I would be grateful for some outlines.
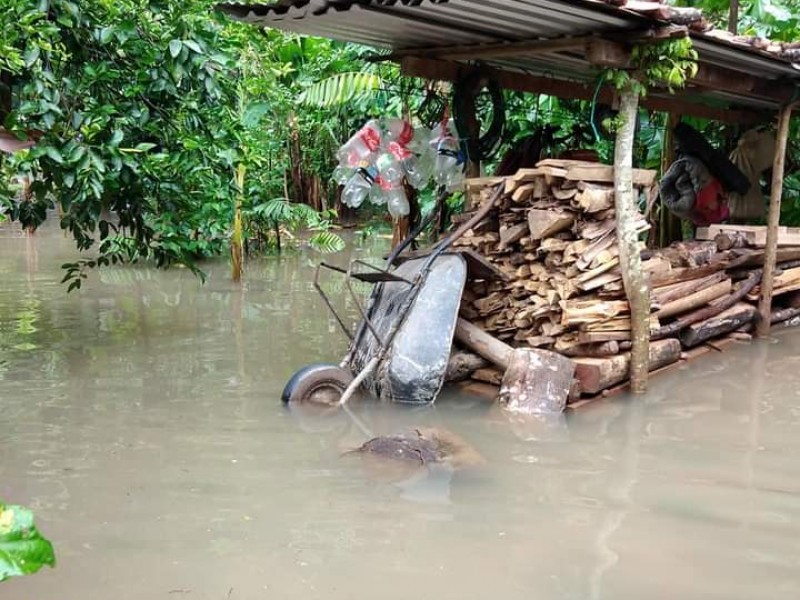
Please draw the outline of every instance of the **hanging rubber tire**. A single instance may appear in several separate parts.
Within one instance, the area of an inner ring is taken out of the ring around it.
[[[336,365],[323,363],[309,365],[298,370],[287,382],[282,393],[281,398],[284,403],[304,403],[331,406],[337,403],[341,396],[353,379],[352,373]]]

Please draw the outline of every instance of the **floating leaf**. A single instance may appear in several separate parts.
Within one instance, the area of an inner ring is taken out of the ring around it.
[[[345,241],[341,237],[334,233],[329,231],[322,231],[316,233],[309,238],[309,245],[314,249],[322,253],[333,253],[341,251],[345,249],[346,245]]]
[[[19,506],[6,506],[0,503],[0,582],[11,577],[31,574],[36,572],[44,565],[55,566],[55,561],[54,551],[51,543],[41,535],[35,526],[31,511]]]

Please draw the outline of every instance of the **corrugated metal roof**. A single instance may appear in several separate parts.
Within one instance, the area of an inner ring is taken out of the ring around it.
[[[217,6],[235,18],[258,26],[352,42],[399,51],[417,50],[423,55],[437,49],[461,45],[478,45],[579,36],[593,34],[600,36],[648,30],[665,23],[634,11],[609,5],[601,0],[282,0],[275,5],[223,3]],[[800,70],[790,62],[776,55],[700,33],[691,33],[701,62],[768,80],[800,80]],[[541,49],[537,52],[521,53],[500,58],[483,58],[481,62],[497,68],[583,82],[594,81],[600,69],[586,61],[584,53],[567,50],[543,53]],[[740,94],[703,89],[702,94],[711,99],[759,108],[776,106],[776,101]]]

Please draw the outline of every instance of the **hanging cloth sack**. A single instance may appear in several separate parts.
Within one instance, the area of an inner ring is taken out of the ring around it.
[[[751,129],[744,133],[730,156],[731,161],[744,173],[751,183],[749,190],[745,194],[731,193],[729,197],[729,204],[732,218],[739,220],[754,220],[763,218],[765,211],[765,202],[761,190],[760,181],[762,173],[771,167],[774,157],[776,141],[773,132]]]

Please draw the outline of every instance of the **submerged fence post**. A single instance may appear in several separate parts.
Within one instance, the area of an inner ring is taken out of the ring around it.
[[[649,293],[642,266],[638,237],[636,226],[638,212],[633,192],[633,178],[632,163],[635,128],[637,118],[639,95],[630,83],[620,91],[619,117],[622,121],[617,132],[614,159],[614,177],[617,241],[619,249],[619,257],[624,286],[631,310],[631,330],[632,348],[630,369],[631,389],[634,393],[642,393],[646,390],[649,368],[649,316],[650,310]]]
[[[767,230],[766,246],[763,273],[760,292],[756,332],[758,336],[766,336],[770,331],[774,276],[777,252],[777,240],[782,196],[786,149],[793,104],[788,104],[781,108],[779,115],[775,152],[774,156]]]

